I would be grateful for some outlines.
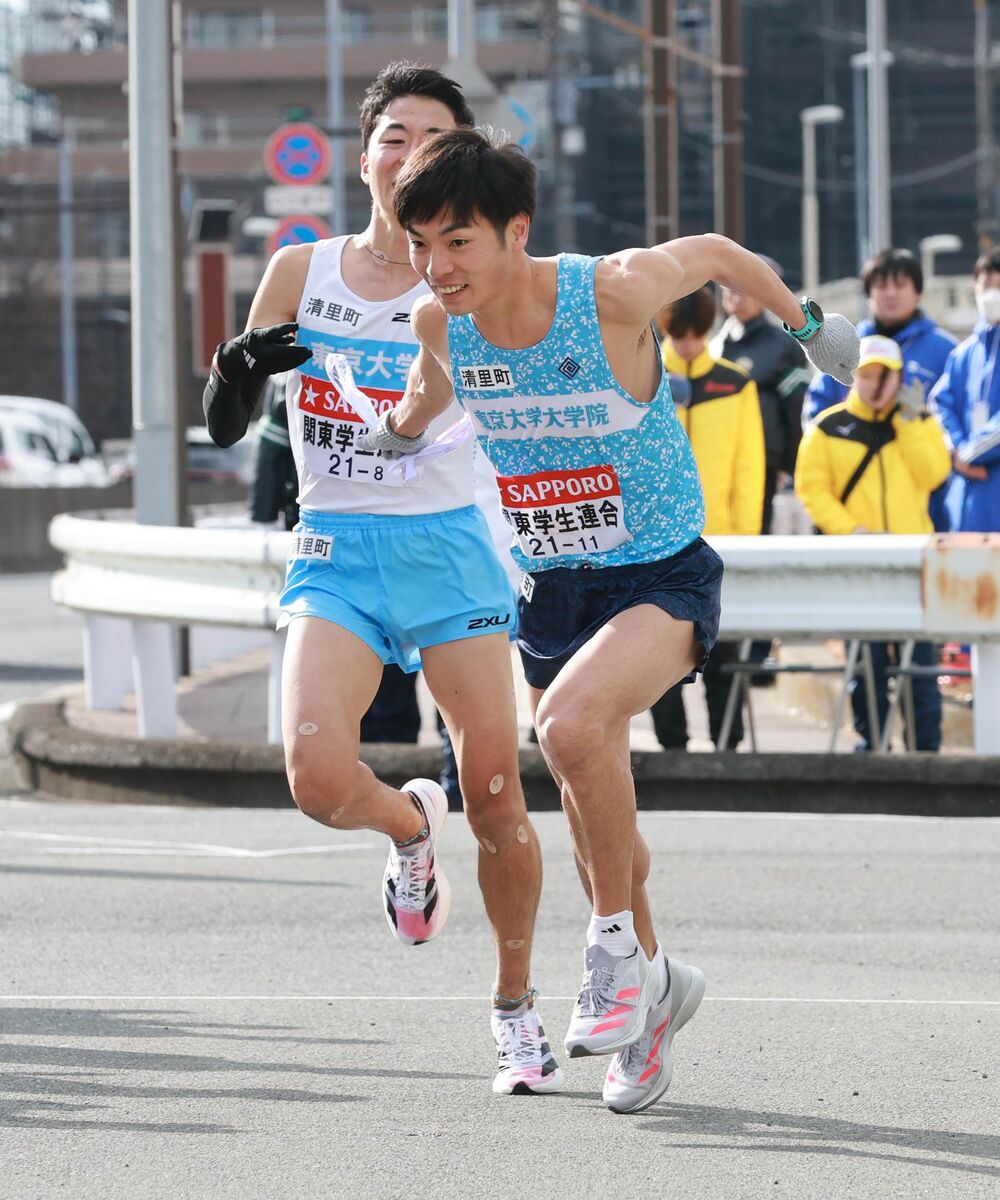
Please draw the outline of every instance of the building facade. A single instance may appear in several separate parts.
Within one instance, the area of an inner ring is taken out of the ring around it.
[[[7,74],[0,54],[0,116],[9,131],[0,141],[0,312],[30,354],[0,367],[0,390],[59,397],[58,138],[72,134],[81,411],[99,436],[121,436],[129,426],[127,63],[124,1],[0,0],[0,30],[17,28],[17,43],[7,37]],[[598,254],[645,241],[642,42],[627,27],[643,21],[644,0],[599,0],[617,26],[555,0],[479,0],[476,7],[478,65],[524,116],[520,130],[538,167],[542,201],[530,244],[536,254],[567,248]],[[855,129],[858,77],[850,58],[865,48],[865,0],[742,0],[745,241],[782,262],[794,287],[801,273],[801,109],[820,103],[841,105],[845,120],[817,131],[822,277],[827,280],[856,274],[859,256]],[[238,205],[234,266],[240,324],[266,259],[266,240],[259,234],[267,178],[262,151],[267,135],[288,119],[326,123],[326,29],[324,0],[184,0],[183,11],[183,116],[178,161],[185,207],[200,199],[230,199]],[[896,60],[889,73],[893,241],[912,248],[930,233],[957,233],[965,246],[939,263],[943,273],[967,272],[977,249],[977,138],[974,0],[887,0],[888,41]],[[447,0],[345,0],[341,43],[349,128],[335,132],[347,165],[348,227],[361,229],[367,218],[367,193],[355,169],[361,147],[352,125],[365,85],[387,61],[404,57],[443,67],[447,59]],[[714,208],[712,92],[710,74],[695,62],[681,61],[678,74],[680,230],[689,234],[712,229]],[[712,53],[711,0],[677,0],[678,35],[693,50]],[[200,380],[191,372],[189,417],[197,420]],[[1000,31],[1000,0],[988,0],[994,29]]]

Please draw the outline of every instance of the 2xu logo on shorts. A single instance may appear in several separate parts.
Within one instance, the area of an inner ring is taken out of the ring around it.
[[[471,630],[481,629],[493,627],[503,627],[510,623],[511,613],[509,612],[501,618],[498,614],[486,617],[476,618],[469,621],[467,628]]]

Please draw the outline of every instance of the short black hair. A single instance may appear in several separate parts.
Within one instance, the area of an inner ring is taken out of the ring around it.
[[[706,335],[712,327],[717,315],[716,297],[712,289],[706,285],[696,291],[678,299],[668,306],[664,312],[664,323],[666,331],[671,338],[681,338],[691,331],[697,338]]]
[[[429,66],[405,61],[396,61],[383,68],[369,86],[360,108],[360,125],[363,144],[366,149],[379,117],[394,100],[407,96],[420,96],[438,101],[450,109],[458,126],[472,127],[476,120],[461,89],[461,85]]]
[[[888,248],[870,256],[862,266],[860,277],[866,296],[870,294],[873,285],[884,283],[886,279],[903,277],[911,280],[918,294],[923,293],[924,281],[923,272],[920,262],[911,251],[900,248]]]
[[[975,262],[973,270],[973,281],[977,280],[980,276],[993,272],[1000,272],[1000,246],[995,246],[981,253]]]
[[[510,220],[522,213],[533,219],[536,206],[536,170],[520,146],[504,135],[491,130],[459,129],[438,134],[428,139],[410,156],[395,182],[393,200],[396,218],[405,230],[447,211],[456,223],[466,225],[477,215],[492,224],[500,240]]]

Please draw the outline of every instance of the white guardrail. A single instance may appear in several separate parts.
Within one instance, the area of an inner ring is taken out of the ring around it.
[[[85,689],[89,708],[121,708],[124,695],[134,690],[142,736],[175,736],[177,727],[174,625],[213,626],[215,640],[226,640],[218,627],[256,631],[272,645],[268,711],[270,741],[280,741],[280,675],[284,636],[273,632],[291,534],[253,530],[144,526],[91,514],[56,516],[50,527],[50,542],[66,556],[66,567],[53,577],[52,599],[85,615]],[[1000,535],[959,534],[938,536],[770,537],[722,537],[709,539],[726,562],[720,635],[732,640],[755,636],[804,641],[833,638],[904,641],[910,639],[971,643],[975,698],[974,733],[977,751],[1000,754]]]

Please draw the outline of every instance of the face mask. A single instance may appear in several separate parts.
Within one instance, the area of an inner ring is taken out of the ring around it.
[[[991,288],[975,294],[975,299],[977,308],[981,318],[991,324],[1000,324],[1000,289]]]

